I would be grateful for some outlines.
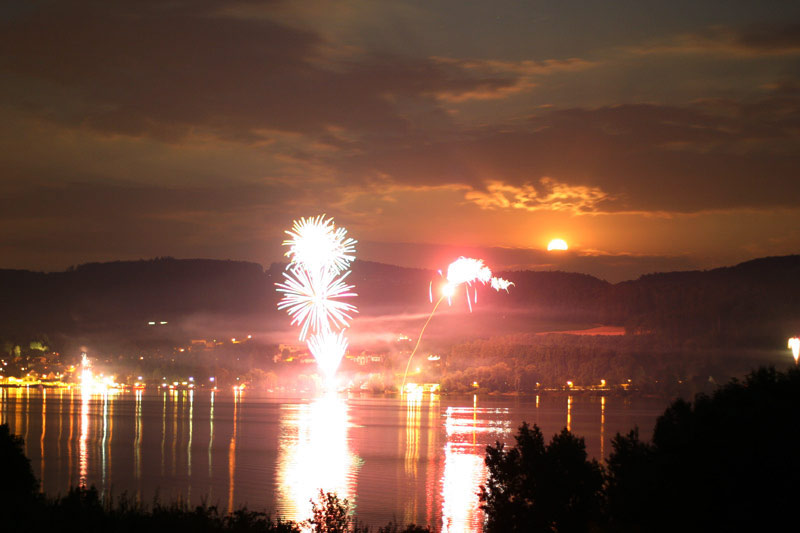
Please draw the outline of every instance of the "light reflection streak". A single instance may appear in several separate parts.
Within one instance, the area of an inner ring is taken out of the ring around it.
[[[68,478],[69,486],[72,487],[74,456],[73,452],[74,418],[74,391],[70,389],[69,412],[69,437],[67,441],[68,445]]]
[[[438,462],[430,461],[430,458],[436,457],[436,451],[438,447],[438,431],[440,422],[439,418],[440,412],[438,394],[431,394],[428,409],[427,455],[428,462],[426,470],[426,501],[425,505],[426,511],[425,524],[434,524],[434,519],[433,512],[435,511],[436,491],[439,478],[439,473]]]
[[[103,494],[106,486],[107,472],[108,463],[107,458],[108,419],[108,393],[101,393],[103,405],[102,418],[103,423],[102,430],[102,434],[100,450],[101,458],[101,472],[102,488],[101,495]]]
[[[605,396],[601,396],[601,406],[600,429],[600,454],[601,460],[605,458],[604,449],[605,438],[604,437],[605,415]]]
[[[15,406],[14,410],[15,416],[14,432],[20,435],[23,422],[22,390],[19,388],[15,388],[15,400],[14,404]],[[27,447],[28,443],[27,439],[25,439],[25,451],[26,457],[28,454]]]
[[[477,434],[494,433],[499,440],[511,432],[511,423],[508,419],[508,408],[478,408],[477,403],[477,396],[473,396],[473,407],[448,407],[446,412],[445,427],[447,439],[445,446],[444,470],[442,482],[442,533],[471,532],[480,531],[483,518],[477,493],[478,486],[486,483],[487,471],[484,461],[485,446],[478,444]],[[481,437],[481,442],[487,440]]]
[[[166,410],[167,394],[166,390],[163,394],[162,419],[162,430],[161,453],[161,476],[163,477],[165,474],[165,453],[166,431]]]
[[[234,389],[234,403],[233,426],[233,431],[229,446],[229,491],[228,512],[229,514],[233,513],[234,505],[235,468],[236,455],[235,454],[238,423],[239,404],[241,400],[242,390],[237,388],[238,389]]]
[[[135,427],[134,450],[134,477],[137,481],[141,480],[142,469],[141,466],[142,434],[142,397],[143,391],[140,389],[135,391]],[[140,496],[139,490],[137,486],[137,501]]]
[[[58,482],[61,484],[61,474],[63,467],[62,443],[64,411],[63,402],[63,389],[59,389],[59,394],[58,421],[59,419],[58,427],[57,450],[57,467],[59,474]]]
[[[79,486],[86,487],[88,472],[88,455],[87,446],[89,419],[88,415],[91,396],[89,390],[81,391],[80,431],[79,444]]]
[[[356,478],[362,460],[350,449],[348,437],[349,416],[347,403],[333,392],[321,397],[308,404],[286,405],[281,409],[279,446],[277,464],[276,495],[281,516],[298,522],[309,517],[311,499],[317,500],[320,490],[336,493],[340,499],[347,498],[355,508]]]
[[[209,429],[208,461],[208,471],[209,479],[213,479],[212,474],[213,466],[212,453],[214,437],[214,408],[215,392],[212,390],[210,400]],[[209,485],[213,487],[213,483]]]
[[[178,390],[171,391],[172,413],[173,426],[172,429],[172,441],[171,474],[175,477],[177,470],[177,444],[179,439],[178,426],[178,402],[179,394]]]
[[[407,482],[414,486],[417,478],[417,470],[419,459],[419,446],[421,415],[421,406],[423,394],[422,390],[416,390],[405,395],[406,403],[406,435],[404,451],[405,463],[404,463],[406,478]],[[403,523],[411,523],[415,521],[417,512],[417,497],[406,498]]]
[[[189,393],[189,406],[188,421],[189,429],[188,433],[187,454],[187,473],[190,478],[192,474],[192,452],[193,430],[193,401],[194,391],[190,389]],[[191,483],[189,486],[189,490],[191,490]]]
[[[571,431],[571,416],[572,400],[573,400],[572,396],[568,396],[567,399],[567,410],[566,427],[567,431]]]
[[[7,397],[7,392],[6,388],[0,388],[0,402],[2,405],[0,408],[0,425],[7,423],[8,418],[7,415],[7,406],[8,402]]]
[[[25,434],[24,434],[25,452],[26,456],[30,457],[30,444],[29,437],[30,415],[30,387],[25,387],[25,395],[26,399],[24,413],[25,411]]]
[[[116,394],[106,392],[106,395],[110,397],[108,417],[108,427],[109,429],[107,445],[108,455],[108,479],[109,487],[113,486],[113,457],[111,451],[112,450],[114,421],[114,409]]]
[[[45,476],[45,454],[44,445],[46,430],[46,401],[47,393],[46,389],[43,389],[42,394],[42,428],[40,442],[40,473],[41,477],[40,482],[40,492],[44,492]]]
[[[406,423],[405,461],[405,473],[416,479],[417,473],[417,464],[419,457],[419,436],[422,395],[422,391],[417,391],[406,395]]]

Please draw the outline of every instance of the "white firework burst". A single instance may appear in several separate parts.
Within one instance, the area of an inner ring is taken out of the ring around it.
[[[448,266],[447,275],[447,279],[450,284],[457,285],[464,283],[470,284],[475,281],[479,281],[485,284],[491,277],[491,270],[483,264],[483,260],[463,257],[462,256]]]
[[[348,341],[344,335],[344,329],[338,333],[329,332],[314,334],[308,339],[307,344],[318,365],[328,379],[330,379],[334,376],[347,349]]]
[[[277,290],[284,295],[278,304],[278,309],[285,309],[292,319],[291,325],[299,324],[301,328],[299,339],[304,340],[310,330],[315,333],[330,332],[332,328],[348,327],[351,314],[357,312],[356,306],[337,299],[356,296],[351,290],[355,287],[344,282],[350,271],[337,279],[334,272],[325,269],[311,273],[306,269],[295,266],[284,273],[285,283],[276,283]]]
[[[325,218],[325,214],[314,217],[302,218],[294,222],[292,229],[285,232],[290,236],[282,244],[290,247],[286,254],[292,265],[299,265],[306,269],[314,271],[321,270],[331,270],[337,273],[346,270],[354,259],[356,240],[348,237],[346,229],[334,227],[332,218]]]
[[[490,281],[491,287],[497,291],[504,290],[507,292],[510,286],[514,286],[514,283],[499,277],[492,277]]]

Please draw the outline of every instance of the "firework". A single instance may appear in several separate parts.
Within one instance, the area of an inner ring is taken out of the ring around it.
[[[283,293],[283,297],[278,304],[278,309],[287,311],[292,320],[291,325],[301,325],[299,340],[305,340],[309,330],[313,332],[327,332],[333,329],[347,327],[352,313],[357,313],[355,305],[337,300],[341,298],[357,296],[351,290],[355,286],[344,283],[349,271],[337,279],[331,270],[307,270],[296,266],[284,273],[285,283],[276,283],[278,293]]]
[[[348,269],[350,261],[354,260],[356,240],[346,237],[347,231],[343,228],[335,228],[332,218],[326,219],[324,214],[316,217],[302,218],[294,223],[292,229],[285,232],[291,237],[281,244],[291,247],[285,254],[290,260],[290,265],[300,265],[307,270],[328,270],[338,273]]]
[[[446,277],[449,283],[456,285],[463,283],[470,284],[476,281],[484,283],[488,282],[491,277],[491,270],[483,264],[483,260],[463,257],[462,256],[448,266]]]
[[[282,283],[276,283],[277,291],[283,295],[278,304],[278,309],[286,311],[292,319],[291,324],[300,326],[299,340],[306,340],[310,351],[328,380],[332,379],[347,348],[347,341],[344,335],[344,328],[348,327],[353,313],[357,313],[356,306],[341,299],[356,296],[352,290],[354,286],[346,283],[350,263],[355,257],[355,240],[348,237],[346,229],[334,227],[333,220],[320,215],[294,221],[292,229],[286,232],[290,236],[282,244],[290,248],[286,255],[290,261]]]
[[[509,287],[514,285],[514,283],[499,277],[492,277],[490,281],[491,287],[497,291],[504,290],[508,292]]]
[[[477,303],[477,290],[472,290],[472,299],[470,299],[470,293],[469,289],[475,281],[484,284],[489,283],[491,287],[497,291],[504,290],[507,292],[509,287],[515,285],[511,282],[500,277],[493,277],[490,269],[484,264],[483,260],[479,259],[460,257],[448,266],[446,278],[447,282],[442,288],[443,297],[447,297],[449,302],[456,289],[460,285],[465,285],[465,290],[470,311],[472,311],[472,303]],[[429,292],[429,297],[432,303],[432,288]]]
[[[344,330],[337,333],[327,332],[316,334],[310,337],[307,343],[310,351],[317,361],[320,368],[328,380],[332,379],[346,351],[348,345],[348,341],[344,336]]]
[[[461,256],[449,265],[447,270],[446,281],[441,290],[441,297],[437,300],[422,329],[415,345],[409,357],[404,376],[401,391],[403,390],[409,366],[420,344],[424,332],[442,301],[447,298],[449,303],[452,296],[459,285],[464,285],[469,308],[472,312],[472,302],[477,303],[477,289],[473,287],[472,297],[469,290],[475,282],[489,283],[491,287],[497,291],[504,290],[508,292],[509,287],[515,284],[502,278],[492,276],[492,272],[481,259],[468,258]],[[433,283],[431,282],[429,289],[429,298],[433,304]]]
[[[792,351],[793,356],[796,363],[797,364],[800,357],[800,338],[796,337],[791,337],[788,342],[788,346]]]

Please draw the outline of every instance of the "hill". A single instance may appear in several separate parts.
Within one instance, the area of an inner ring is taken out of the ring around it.
[[[800,292],[800,255],[758,259],[714,270],[648,274],[636,280],[612,284],[585,274],[524,271],[498,273],[516,283],[508,294],[481,288],[476,312],[503,318],[502,331],[530,332],[534,320],[625,326],[629,333],[653,333],[672,343],[696,342],[718,345],[777,346],[800,330],[800,306],[794,304]],[[149,260],[85,264],[63,272],[48,273],[0,269],[0,335],[4,338],[37,335],[77,335],[100,331],[107,335],[144,335],[150,321],[172,324],[214,324],[220,334],[255,325],[277,329],[287,326],[286,317],[275,309],[278,297],[273,284],[281,279],[285,265],[273,264],[266,270],[253,262],[160,258]],[[429,312],[428,285],[441,278],[434,272],[356,260],[349,281],[357,287],[360,317],[366,319],[390,315],[417,315]],[[457,295],[450,310],[443,310],[442,314],[466,312],[462,295]]]

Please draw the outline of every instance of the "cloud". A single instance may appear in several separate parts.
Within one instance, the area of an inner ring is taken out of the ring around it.
[[[740,27],[720,26],[712,26],[700,32],[679,34],[639,45],[622,48],[627,52],[637,55],[672,55],[676,54],[695,55],[717,55],[743,57],[756,57],[794,55],[800,54],[800,24],[793,23],[758,24]]]
[[[417,187],[447,186],[464,188],[467,201],[493,209],[565,209],[580,212],[607,213],[630,212],[692,213],[708,210],[792,206],[800,193],[800,181],[795,179],[800,163],[800,91],[792,83],[764,90],[759,98],[700,100],[686,106],[639,104],[544,110],[522,124],[486,126],[463,131],[456,137],[382,144],[373,140],[368,151],[338,161],[341,169],[353,176],[379,175],[396,186]]]
[[[550,210],[583,213],[595,211],[602,201],[609,199],[608,195],[597,187],[575,186],[559,182],[551,178],[545,177],[540,179],[538,188],[526,183],[521,186],[515,186],[496,181],[487,182],[485,191],[473,190],[467,192],[464,197],[485,209],[504,208],[522,209],[529,211]]]
[[[90,2],[85,4],[52,6],[46,10],[17,14],[0,27],[0,47],[10,52],[0,55],[0,69],[7,81],[1,92],[14,105],[49,120],[75,127],[89,128],[110,135],[146,136],[174,142],[201,131],[245,142],[261,141],[263,131],[277,130],[311,134],[335,145],[342,140],[329,134],[331,128],[365,134],[405,133],[409,128],[407,104],[450,99],[494,98],[525,85],[522,71],[536,69],[531,64],[515,74],[509,65],[486,67],[479,75],[473,62],[458,66],[437,59],[404,57],[368,52],[353,56],[329,54],[335,45],[312,31],[284,24],[266,17],[246,18],[217,12],[215,3],[137,3],[135,7],[114,3]],[[428,109],[427,116],[445,126],[449,121],[446,112]],[[543,64],[538,69],[561,68],[558,62]]]
[[[475,87],[460,91],[446,90],[435,94],[436,99],[451,104],[456,104],[474,100],[494,100],[503,99],[530,90],[537,86],[536,78],[556,73],[583,71],[596,65],[594,63],[577,58],[537,61],[529,60],[513,61],[451,58],[447,57],[432,57],[433,61],[446,67],[457,70],[461,76],[466,75],[475,80]]]

